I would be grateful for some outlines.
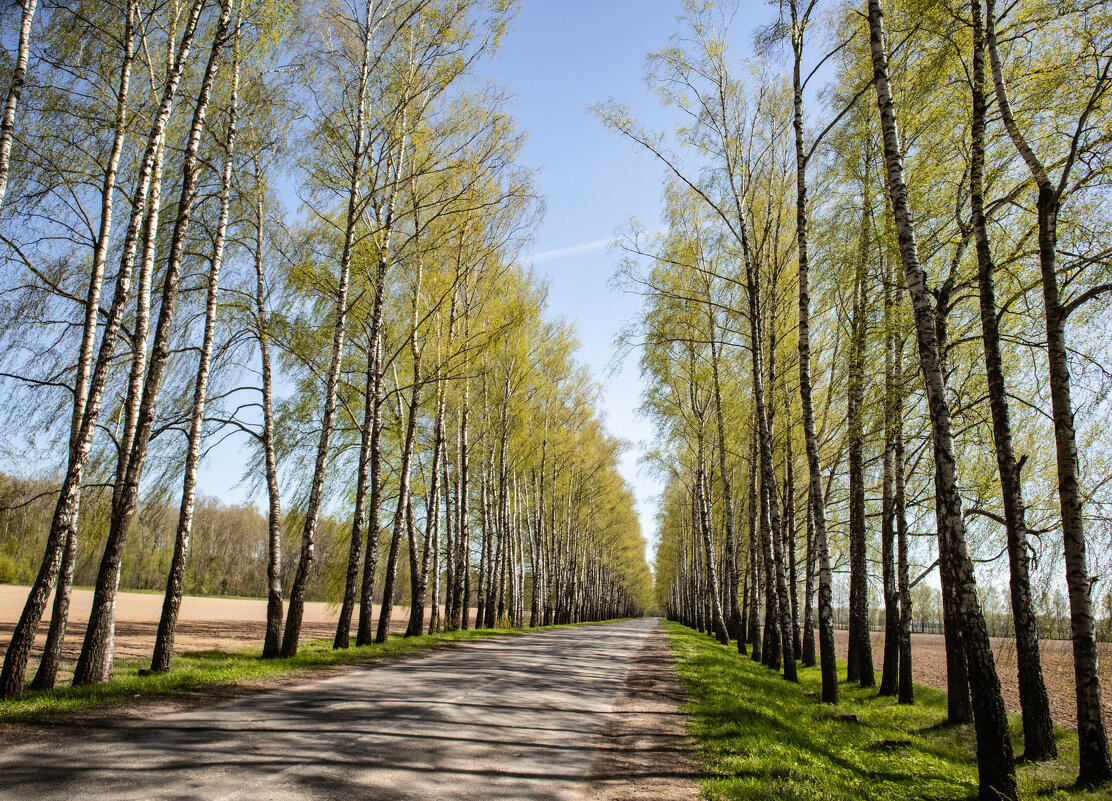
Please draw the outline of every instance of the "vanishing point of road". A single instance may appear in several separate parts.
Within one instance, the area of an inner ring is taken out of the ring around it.
[[[433,799],[579,799],[694,798],[697,778],[684,754],[683,719],[676,706],[683,699],[669,665],[666,639],[656,620],[639,620],[474,641],[397,661],[363,667],[223,703],[136,720],[82,722],[47,729],[45,736],[0,751],[0,799],[123,801],[169,798],[178,801],[277,801]]]

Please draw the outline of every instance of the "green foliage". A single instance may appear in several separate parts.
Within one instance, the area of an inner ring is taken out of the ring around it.
[[[7,583],[14,583],[17,579],[18,573],[16,565],[13,559],[8,554],[0,554],[0,584]]]
[[[249,504],[230,505],[205,496],[197,498],[190,558],[186,568],[184,590],[187,595],[265,598],[267,517]],[[34,578],[45,542],[55,498],[51,494],[56,484],[43,480],[20,480],[0,473],[0,583],[30,583]],[[141,501],[124,550],[120,587],[125,590],[164,591],[176,530],[178,506],[150,492]],[[74,579],[77,586],[93,586],[107,529],[110,499],[107,492],[87,492],[81,508],[79,547]],[[339,563],[347,556],[347,525],[328,517],[321,522],[317,550],[324,569],[315,573],[307,589],[308,601],[336,600],[333,576],[343,569]],[[288,536],[284,540],[283,581],[287,587],[292,580],[298,545],[296,537]],[[296,509],[286,509],[286,531],[293,532],[301,521]]]

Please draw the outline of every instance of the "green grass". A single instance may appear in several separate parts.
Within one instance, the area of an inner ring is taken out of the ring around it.
[[[267,660],[261,659],[261,648],[183,653],[175,656],[172,670],[168,673],[140,676],[139,670],[150,666],[149,660],[116,662],[113,681],[107,683],[75,687],[64,684],[68,679],[60,675],[57,689],[49,691],[26,691],[21,699],[0,701],[0,725],[41,721],[55,717],[95,709],[131,704],[143,699],[182,695],[207,688],[310,671],[334,666],[368,663],[470,640],[563,628],[567,626],[550,626],[531,629],[487,629],[446,632],[407,638],[393,636],[384,643],[338,650],[331,647],[331,640],[302,641],[296,657]]]
[[[836,709],[820,702],[821,678],[818,668],[800,669],[800,687],[785,681],[782,676],[699,633],[675,623],[666,623],[679,674],[689,693],[690,734],[697,745],[706,775],[701,796],[708,799],[848,800],[963,799],[977,797],[975,742],[972,727],[946,725],[946,695],[916,684],[916,705],[906,707],[849,683],[840,685],[841,702]],[[1072,787],[1077,773],[1077,742],[1074,734],[1057,730],[1060,757],[1054,762],[1018,766],[1018,779],[1022,798],[1112,799],[1110,791],[1079,791]],[[1018,716],[1010,716],[1015,753],[1022,753],[1021,725]]]

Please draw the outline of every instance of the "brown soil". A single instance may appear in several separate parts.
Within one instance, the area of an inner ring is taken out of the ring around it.
[[[175,652],[226,650],[261,646],[265,632],[266,600],[189,597],[183,598],[175,639]],[[120,592],[118,597],[115,654],[116,661],[148,659],[152,652],[163,601],[162,594]],[[60,677],[69,673],[78,656],[91,604],[92,590],[75,589],[72,594],[67,634],[63,648]],[[21,614],[29,588],[15,585],[0,585],[0,659],[4,653],[16,622]],[[309,602],[305,604],[301,639],[333,638],[339,608],[325,603]],[[28,668],[29,678],[37,665],[49,620],[48,606]],[[391,619],[391,633],[405,633],[409,611],[407,607],[395,607]],[[376,624],[379,610],[374,610]]]
[[[682,801],[696,798],[701,775],[688,751],[689,745],[685,736],[687,717],[678,709],[686,700],[686,693],[678,681],[666,635],[658,625],[647,637],[635,656],[625,681],[625,688],[617,700],[602,734],[603,745],[592,766],[592,790],[588,794],[589,801]]]
[[[1076,729],[1076,706],[1073,670],[1072,642],[1060,640],[1049,640],[1040,642],[1042,663],[1054,723],[1064,728]],[[912,634],[912,664],[914,682],[946,691],[946,666],[944,637],[940,634]],[[1014,640],[995,637],[992,641],[995,660],[1007,709],[1016,713],[1020,712]],[[1102,642],[1099,646],[1104,711],[1107,726],[1112,728],[1112,644]],[[872,638],[873,657],[879,683],[883,657],[884,632],[874,632]],[[844,659],[848,645],[847,632],[840,629],[834,633],[838,658]]]

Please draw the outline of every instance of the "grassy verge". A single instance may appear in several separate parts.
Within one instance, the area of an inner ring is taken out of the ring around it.
[[[689,693],[690,733],[697,744],[706,774],[701,795],[709,799],[883,799],[965,799],[977,797],[975,742],[971,725],[947,726],[945,693],[916,685],[916,705],[904,706],[848,683],[841,686],[841,704],[835,709],[820,702],[821,677],[817,668],[800,670],[801,686],[791,685],[776,673],[699,633],[674,623],[666,623],[679,674]],[[1054,762],[1018,766],[1020,793],[1022,798],[1112,798],[1110,791],[1078,791],[1071,786],[1077,774],[1077,742],[1074,734],[1057,730],[1060,758]],[[1019,717],[1012,716],[1012,733],[1017,755],[1023,750]]]
[[[113,682],[80,687],[64,686],[61,678],[57,689],[49,691],[26,691],[20,700],[0,701],[0,725],[41,721],[61,715],[132,703],[144,699],[182,695],[199,690],[255,680],[280,677],[335,666],[368,663],[470,640],[562,628],[568,626],[549,626],[532,629],[486,629],[447,632],[408,638],[393,636],[386,643],[336,650],[331,647],[331,640],[316,640],[303,642],[296,657],[267,660],[261,659],[261,648],[184,653],[175,655],[173,669],[170,673],[140,676],[138,671],[149,666],[149,660],[116,662]]]

